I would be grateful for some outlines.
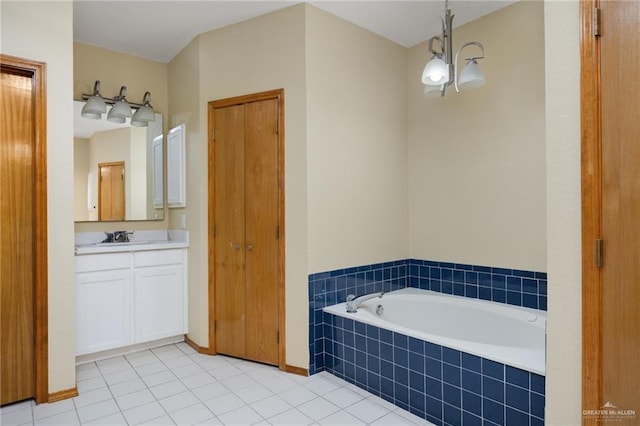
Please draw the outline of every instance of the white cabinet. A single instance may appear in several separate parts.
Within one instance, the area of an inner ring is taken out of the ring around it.
[[[76,317],[77,341],[76,355],[83,355],[149,341],[185,334],[187,330],[186,249],[171,249],[76,256],[77,319]]]
[[[186,165],[185,142],[185,125],[181,124],[169,130],[167,137],[167,204],[169,208],[182,207],[186,207]]]
[[[166,250],[168,251],[134,253],[134,291],[135,333],[137,343],[149,341],[185,333],[186,315],[185,302],[184,267],[183,250]]]

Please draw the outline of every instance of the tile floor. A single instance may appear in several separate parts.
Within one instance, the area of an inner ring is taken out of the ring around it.
[[[78,397],[49,404],[36,405],[30,401],[6,406],[0,409],[0,422],[1,426],[20,425],[57,425],[64,426],[84,424],[109,425],[254,425],[409,425],[429,423],[385,401],[325,372],[306,377],[285,373],[273,367],[222,356],[208,356],[199,354],[183,342],[77,366]]]

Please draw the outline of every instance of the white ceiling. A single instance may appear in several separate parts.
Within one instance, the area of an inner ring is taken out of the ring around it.
[[[128,1],[86,0],[74,0],[74,40],[85,43],[162,62],[167,63],[198,34],[245,20],[300,3],[292,0],[282,1],[260,0],[256,1],[234,0],[223,1],[215,0],[186,1],[168,0],[132,0]],[[355,1],[325,0],[308,1],[313,5],[406,47],[411,47],[442,31],[440,18],[444,9],[444,1],[424,0],[402,1],[359,0]],[[449,7],[455,16],[454,27],[458,26],[513,3],[516,0],[468,0],[464,1],[450,0]]]

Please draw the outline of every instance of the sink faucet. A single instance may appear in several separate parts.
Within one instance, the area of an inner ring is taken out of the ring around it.
[[[372,299],[376,297],[383,298],[384,292],[378,293],[373,293],[360,296],[356,298],[354,294],[348,294],[347,299],[346,309],[348,313],[356,313],[358,308],[360,304],[368,300]]]
[[[131,235],[135,232],[121,231],[115,231],[113,232],[105,232],[106,237],[107,238],[101,242],[106,243],[112,243],[125,242],[129,242],[129,235]]]

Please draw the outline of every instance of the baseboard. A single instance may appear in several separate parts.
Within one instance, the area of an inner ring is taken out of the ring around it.
[[[78,391],[76,386],[72,388],[58,391],[51,393],[49,393],[48,398],[48,403],[52,403],[58,401],[78,396]]]
[[[285,366],[284,371],[293,374],[305,376],[308,376],[308,369],[303,368],[289,365],[285,363]]]
[[[195,342],[187,335],[185,333],[184,337],[184,341],[192,348],[196,351],[201,354],[210,355],[211,353],[210,354],[209,348],[200,346]]]

